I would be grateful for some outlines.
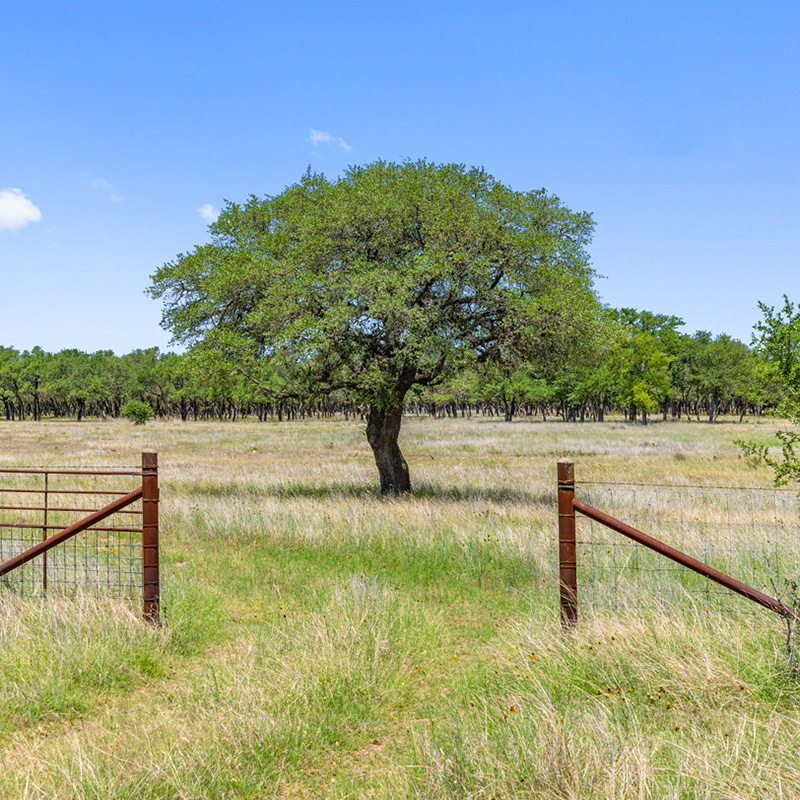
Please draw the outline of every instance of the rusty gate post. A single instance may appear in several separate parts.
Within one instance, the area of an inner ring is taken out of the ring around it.
[[[48,538],[48,516],[49,494],[49,475],[46,471],[44,474],[44,489],[43,494],[44,498],[43,507],[43,515],[42,542]],[[43,594],[47,594],[47,553],[42,553],[42,584]]]
[[[159,581],[159,523],[158,456],[156,451],[144,451],[142,455],[142,508],[143,582],[143,613],[146,620],[156,625],[159,621],[160,588]]]
[[[574,463],[567,459],[560,459],[557,466],[558,485],[559,549],[559,577],[561,622],[564,629],[573,628],[578,622],[576,544],[576,531],[575,512],[573,507],[574,491]]]

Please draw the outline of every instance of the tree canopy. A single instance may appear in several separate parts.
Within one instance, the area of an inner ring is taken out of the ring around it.
[[[452,164],[437,165],[424,161],[396,163],[383,161],[349,168],[337,181],[309,172],[279,195],[228,204],[211,228],[212,241],[162,266],[153,276],[150,294],[164,301],[163,323],[177,341],[209,349],[273,396],[344,389],[368,406],[367,437],[374,453],[384,494],[410,491],[408,469],[398,445],[403,400],[412,386],[432,386],[469,367],[522,360],[545,369],[590,341],[598,307],[586,248],[594,228],[590,214],[572,211],[545,190],[514,192],[481,169]]]

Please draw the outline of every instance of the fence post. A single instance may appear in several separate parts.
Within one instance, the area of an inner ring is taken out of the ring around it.
[[[42,542],[48,538],[48,522],[49,488],[49,472],[44,472],[43,513]],[[47,553],[42,553],[42,584],[43,594],[46,595],[47,591]]]
[[[575,512],[573,507],[574,491],[574,463],[568,459],[560,459],[557,464],[558,486],[559,546],[559,577],[561,622],[564,629],[573,628],[578,622],[576,544],[576,531]]]
[[[159,622],[160,586],[159,581],[159,520],[158,507],[159,501],[158,478],[158,456],[156,451],[143,451],[142,456],[142,508],[143,582],[143,613],[146,620],[154,624]]]

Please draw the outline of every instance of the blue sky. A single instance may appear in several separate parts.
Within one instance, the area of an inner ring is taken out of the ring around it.
[[[278,193],[310,167],[334,177],[349,164],[409,158],[480,165],[516,190],[546,187],[572,208],[593,212],[598,227],[590,251],[604,302],[682,316],[688,331],[703,329],[748,340],[761,300],[776,305],[784,293],[800,301],[800,91],[800,4],[793,2],[563,2],[439,2],[371,3],[169,2],[109,3],[30,0],[5,6],[0,27],[0,345],[126,352],[138,347],[167,347],[170,335],[159,328],[160,306],[143,294],[152,273],[163,263],[207,240],[208,217],[228,200]]]

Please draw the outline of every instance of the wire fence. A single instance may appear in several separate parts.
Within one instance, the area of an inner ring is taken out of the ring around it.
[[[40,597],[52,593],[72,595],[81,589],[137,605],[143,603],[143,502],[138,500],[121,510],[0,577],[0,587],[28,597]],[[60,467],[56,469],[0,469],[0,565],[24,553],[37,544],[127,494],[142,481],[143,469],[124,467]]]
[[[757,589],[780,599],[788,583],[800,578],[800,501],[794,492],[776,489],[746,489],[727,487],[609,483],[577,481],[574,497]],[[582,514],[576,514],[576,558],[579,603],[583,609],[621,610],[646,606],[665,608],[689,601],[701,609],[749,611],[758,607],[706,578],[626,538]]]

